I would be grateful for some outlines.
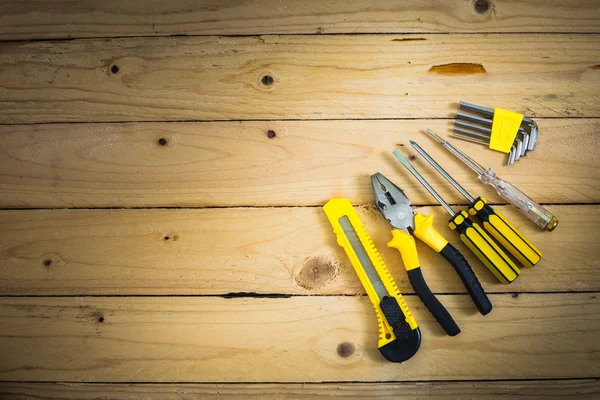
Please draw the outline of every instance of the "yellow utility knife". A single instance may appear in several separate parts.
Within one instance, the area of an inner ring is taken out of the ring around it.
[[[408,308],[399,290],[352,205],[347,198],[335,198],[327,202],[323,208],[337,238],[337,243],[344,249],[368,296],[375,310],[378,322],[379,331],[378,348],[381,353],[388,361],[400,363],[409,359],[418,351],[421,341],[420,330],[415,319]]]

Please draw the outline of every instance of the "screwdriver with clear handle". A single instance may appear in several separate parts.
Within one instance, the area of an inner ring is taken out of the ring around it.
[[[538,226],[548,231],[554,230],[558,224],[558,219],[546,209],[518,189],[513,185],[497,176],[494,170],[490,168],[486,169],[465,154],[450,143],[437,135],[430,129],[425,130],[443,145],[442,146],[462,161],[479,175],[479,179],[484,183],[494,187],[498,194],[518,209]]]
[[[530,268],[537,264],[541,258],[541,251],[534,245],[513,225],[499,212],[490,206],[484,197],[474,198],[461,186],[424,150],[415,142],[411,140],[410,142],[413,148],[422,156],[471,203],[468,210],[469,215],[477,215],[481,220],[484,229],[494,237],[506,249],[525,266]]]
[[[515,280],[520,274],[520,270],[510,259],[506,254],[487,234],[478,224],[471,221],[465,211],[455,212],[414,168],[405,156],[396,148],[392,153],[402,165],[404,165],[413,175],[430,193],[452,217],[449,222],[449,227],[453,230],[457,231],[462,241],[496,277],[502,284],[508,284]]]

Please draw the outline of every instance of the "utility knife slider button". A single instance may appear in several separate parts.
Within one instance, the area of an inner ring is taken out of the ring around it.
[[[406,320],[406,318],[395,297],[385,296],[380,303],[380,307],[389,324],[392,328],[395,335],[398,340],[403,341],[408,340],[413,334],[412,330]]]

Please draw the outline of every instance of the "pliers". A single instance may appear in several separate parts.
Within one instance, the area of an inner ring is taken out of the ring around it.
[[[449,313],[430,290],[425,281],[420,268],[414,235],[438,253],[442,255],[455,270],[460,277],[464,285],[481,314],[485,315],[491,311],[492,305],[467,261],[462,254],[443,237],[433,226],[433,215],[424,216],[412,210],[410,201],[401,189],[379,172],[371,176],[371,181],[377,206],[383,215],[395,229],[392,230],[392,240],[388,243],[389,247],[397,248],[400,253],[411,284],[417,295],[444,329],[448,335],[454,336],[460,333],[460,329]]]

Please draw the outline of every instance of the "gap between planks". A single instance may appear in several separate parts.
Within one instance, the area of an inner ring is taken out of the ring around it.
[[[210,396],[220,400],[239,399],[275,399],[280,400],[303,399],[321,399],[328,396],[350,400],[357,399],[398,400],[422,398],[434,399],[481,400],[504,400],[508,396],[517,396],[521,400],[547,399],[553,397],[576,398],[580,400],[596,400],[600,394],[600,381],[596,379],[550,379],[544,380],[459,381],[446,382],[440,381],[421,382],[333,383],[263,383],[259,384],[233,383],[188,384],[182,383],[105,383],[89,384],[77,382],[36,383],[18,382],[0,383],[0,392],[5,400],[13,400],[25,398],[48,399],[79,399],[84,396],[88,400],[104,400],[108,396],[115,400],[131,400],[143,397],[148,400],[158,399],[165,400],[189,399],[189,396]]]

